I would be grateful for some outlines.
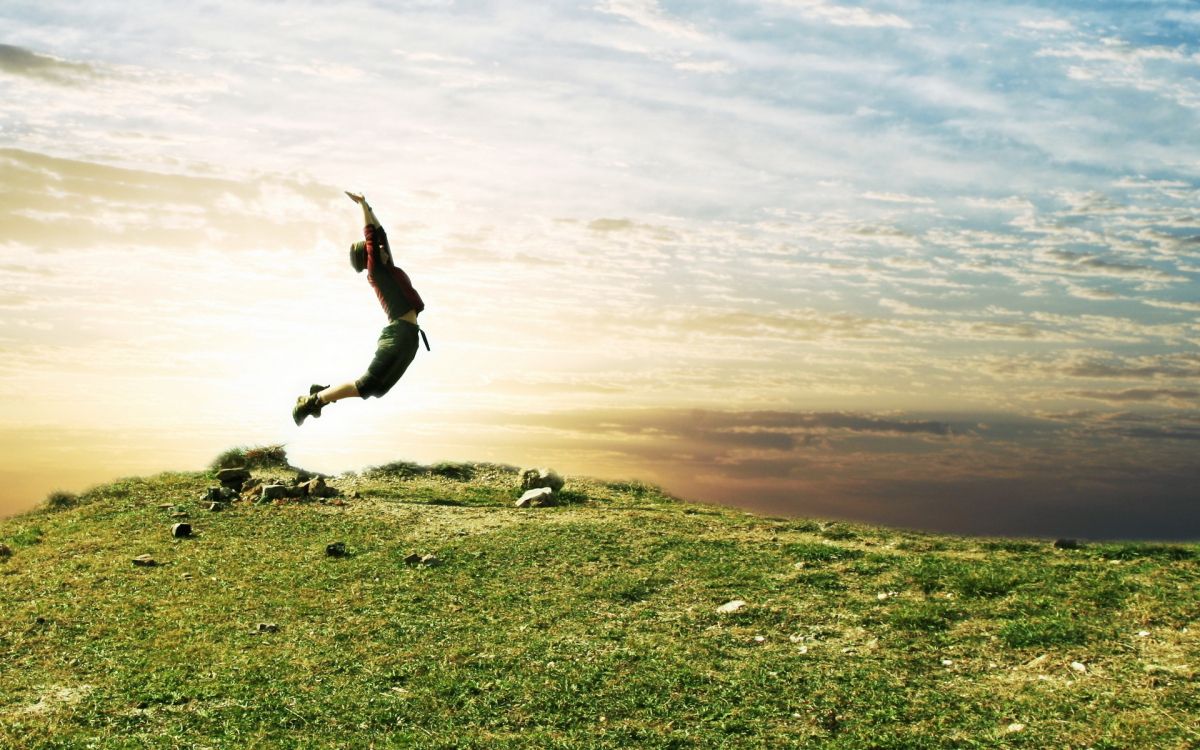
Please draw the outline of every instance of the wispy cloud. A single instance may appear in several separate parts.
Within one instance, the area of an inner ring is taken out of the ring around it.
[[[805,17],[836,26],[861,27],[886,27],[908,29],[913,27],[910,22],[896,14],[874,11],[858,5],[844,5],[822,0],[770,0],[770,2],[800,11]]]
[[[96,71],[88,64],[61,59],[50,55],[43,54],[18,46],[0,43],[0,71],[14,75],[31,77],[59,85],[76,86],[84,85],[96,75]]]

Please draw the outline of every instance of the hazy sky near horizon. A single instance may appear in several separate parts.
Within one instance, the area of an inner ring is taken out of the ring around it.
[[[201,467],[230,445],[285,443],[295,464],[333,473],[396,460],[491,460],[661,483],[678,494],[776,513],[846,517],[939,530],[1200,539],[1200,11],[1194,3],[965,3],[742,0],[736,2],[416,3],[76,3],[15,1],[0,9],[0,512],[34,504],[55,486],[76,489],[121,475]],[[346,381],[363,373],[384,318],[370,289],[345,260],[362,222],[342,189],[365,191],[428,307],[421,320],[433,344],[385,399],[338,404],[297,430],[289,407],[310,384]]]

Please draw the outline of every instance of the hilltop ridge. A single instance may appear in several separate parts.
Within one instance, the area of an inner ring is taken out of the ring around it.
[[[1047,540],[972,539],[829,521],[772,518],[673,498],[649,484],[567,477],[556,507],[515,508],[522,488],[517,468],[490,464],[394,464],[324,479],[337,497],[238,500],[208,512],[216,469],[120,480],[0,522],[0,599],[7,610],[0,628],[0,747],[349,747],[490,748],[1003,747],[1184,748],[1200,741],[1192,719],[1199,713],[1200,545],[1100,543],[1062,550]],[[278,459],[250,469],[258,482],[294,485],[303,472]],[[192,525],[190,537],[171,536],[180,521]],[[154,565],[133,565],[138,555],[153,557]]]

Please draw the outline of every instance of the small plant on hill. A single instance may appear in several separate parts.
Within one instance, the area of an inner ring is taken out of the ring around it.
[[[75,494],[63,491],[54,491],[49,494],[44,502],[44,506],[47,510],[54,511],[65,510],[77,506],[80,501],[79,497]]]
[[[269,468],[273,467],[284,468],[288,466],[288,461],[285,449],[283,445],[262,446],[246,447],[242,446],[231,448],[223,452],[214,459],[210,468],[215,471],[226,468],[239,467],[243,466],[247,468]]]

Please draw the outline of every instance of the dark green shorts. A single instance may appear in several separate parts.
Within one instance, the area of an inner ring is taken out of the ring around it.
[[[414,358],[418,347],[419,326],[407,321],[400,320],[390,323],[382,329],[378,342],[376,353],[365,374],[355,382],[361,398],[379,397],[388,392],[402,376]]]

